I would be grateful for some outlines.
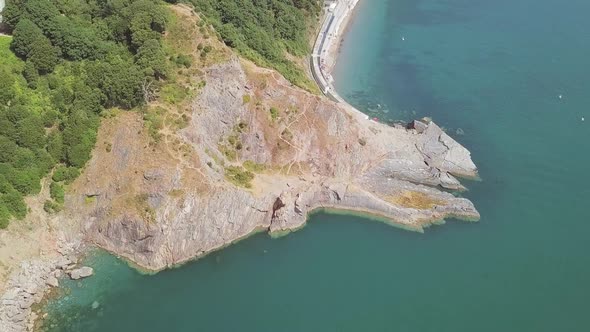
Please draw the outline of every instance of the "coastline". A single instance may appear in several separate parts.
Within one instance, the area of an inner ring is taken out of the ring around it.
[[[199,259],[210,253],[224,248],[234,243],[251,236],[261,231],[269,231],[270,235],[280,236],[283,232],[287,234],[305,226],[309,218],[309,214],[321,211],[326,211],[338,213],[346,213],[358,215],[371,219],[375,218],[393,226],[410,230],[421,232],[423,227],[436,223],[440,220],[439,216],[428,219],[429,213],[423,212],[426,218],[418,220],[411,219],[406,215],[407,211],[394,210],[390,210],[386,201],[382,199],[373,201],[370,195],[363,191],[364,196],[354,192],[348,193],[348,186],[351,183],[337,183],[333,186],[313,188],[309,190],[292,187],[294,182],[286,183],[285,189],[292,192],[299,190],[297,197],[287,198],[284,202],[288,207],[281,210],[281,207],[271,209],[266,207],[270,201],[259,202],[257,201],[251,202],[237,193],[232,197],[228,196],[227,200],[221,199],[217,201],[203,203],[214,206],[226,206],[230,203],[241,203],[245,202],[251,204],[253,211],[248,210],[254,217],[260,219],[260,223],[254,223],[252,228],[237,230],[233,234],[229,234],[226,240],[237,234],[238,236],[234,237],[229,241],[221,243],[213,243],[207,244],[202,248],[195,246],[195,248],[190,250],[178,249],[177,255],[171,256],[174,263],[158,269],[150,269],[149,265],[143,266],[138,259],[137,252],[141,253],[145,248],[136,247],[130,248],[125,248],[119,243],[102,242],[97,243],[98,246],[114,255],[122,258],[135,268],[148,272],[156,272],[163,269],[177,267],[191,261]],[[385,137],[390,135],[386,132],[376,128],[366,128],[366,126],[373,126],[371,121],[367,122],[368,116],[347,103],[344,99],[340,97],[332,86],[333,80],[329,74],[337,59],[338,53],[343,36],[347,30],[347,27],[353,17],[354,10],[359,0],[343,0],[339,3],[343,6],[338,12],[338,17],[326,15],[322,23],[321,28],[316,41],[317,46],[321,53],[315,57],[316,53],[312,54],[312,71],[316,80],[323,79],[323,81],[329,89],[326,95],[331,100],[336,102],[336,107],[332,107],[334,104],[323,101],[333,109],[321,112],[317,109],[313,109],[325,118],[319,118],[315,120],[325,120],[328,131],[332,136],[336,137],[342,132],[339,128],[351,128],[348,124],[356,122],[365,122],[358,128],[360,136],[363,140],[353,140],[342,146],[341,149],[347,150],[349,146],[353,146],[357,149],[358,155],[354,155],[361,160],[369,159],[364,157],[378,154],[368,153],[366,156],[361,153],[372,146],[379,151],[388,149],[400,140],[396,140],[388,141]],[[231,63],[227,67],[221,66],[215,69],[219,75],[212,75],[212,79],[208,83],[205,91],[209,91],[210,98],[205,100],[215,101],[215,105],[206,105],[208,109],[215,109],[216,104],[229,104],[236,100],[238,105],[243,105],[243,100],[242,95],[251,91],[246,92],[243,87],[252,86],[246,79],[240,71],[240,66],[236,63]],[[150,239],[159,236],[162,232],[147,227],[137,229],[138,234],[147,234],[146,237],[133,238],[134,234],[128,235],[131,237],[127,243],[138,243],[142,241],[146,238]],[[47,276],[52,274],[57,271],[56,266],[58,265],[53,264],[47,269],[43,269],[44,276],[39,277],[39,285],[43,287],[43,292],[39,291],[40,295],[50,288],[46,283]],[[240,78],[235,85],[240,87],[236,94],[222,94],[217,90],[225,91],[229,78],[234,78],[239,76]],[[320,72],[315,72],[314,64],[318,64],[323,60],[332,65],[324,67],[327,68],[323,72],[319,66],[317,68]],[[189,215],[190,209],[187,209],[186,220],[182,220],[178,223],[187,222],[189,226],[193,227],[194,223],[193,216]],[[403,138],[412,137],[407,139],[413,142],[415,138],[421,137],[417,133],[406,134],[404,130]],[[200,120],[199,124],[218,123],[217,118],[210,119],[205,118]],[[86,177],[93,179],[97,179],[104,169],[97,166],[97,173]],[[338,117],[339,114],[338,109],[354,117],[357,121],[351,121],[350,117]],[[342,159],[340,163],[342,165],[351,158],[349,154],[341,153]],[[188,206],[196,206],[202,202],[195,199],[191,202],[185,204]],[[472,216],[477,213],[472,206],[467,206],[467,213],[471,210]],[[242,109],[231,109],[232,112],[230,118],[235,118],[235,114]],[[147,183],[150,181],[151,177],[145,175],[140,180]],[[323,37],[332,34],[329,39],[329,43],[322,43]],[[35,315],[31,316],[31,311],[24,313],[29,319],[34,320]],[[278,211],[282,215],[280,218],[270,217]],[[101,229],[97,229],[94,234],[96,236],[102,236]],[[374,145],[370,142],[368,146],[364,147],[367,143],[366,138],[372,138]],[[106,236],[97,238],[106,241],[112,239]],[[243,220],[252,219],[249,214],[247,219],[242,214]],[[220,112],[211,112],[207,114],[223,114]],[[78,256],[80,252],[76,252],[69,255]],[[204,234],[209,230],[203,225]],[[311,183],[317,178],[308,178]],[[295,215],[290,214],[299,210],[303,209]],[[204,130],[195,130],[195,132],[208,132]],[[170,220],[165,216],[160,216],[164,220]],[[19,292],[19,293],[25,296],[28,292]],[[226,74],[229,76],[224,79],[222,74]],[[374,173],[375,178],[382,175]],[[105,158],[101,158],[97,157],[97,160],[105,160]],[[411,187],[410,190],[417,190],[418,188]],[[229,231],[232,231],[231,227],[226,225]],[[72,259],[77,261],[78,257],[71,257]],[[109,194],[100,192],[106,197]],[[139,130],[131,130],[131,132],[139,132]],[[83,192],[82,196],[86,196],[87,192]],[[407,219],[409,223],[401,222]],[[274,92],[279,91],[276,86]],[[305,137],[305,141],[312,141]],[[152,231],[159,235],[152,235]],[[299,194],[301,194],[302,199],[299,199]],[[214,82],[216,78],[220,82]],[[87,175],[90,170],[86,169]],[[317,74],[321,76],[316,79]],[[382,126],[378,123],[376,127]],[[240,209],[229,209],[237,211]],[[349,137],[344,135],[339,137]],[[225,196],[228,191],[224,191]],[[166,255],[166,259],[171,258]],[[328,81],[325,75],[328,75]],[[157,166],[161,168],[162,164]],[[124,237],[129,234],[123,234]],[[105,244],[111,244],[111,247]],[[435,128],[434,124],[431,128]],[[409,189],[405,187],[401,189]],[[449,212],[445,212],[450,216]],[[188,220],[192,220],[189,224]]]
[[[355,9],[360,0],[341,0],[334,7],[327,10],[320,25],[321,27],[313,47],[311,58],[311,68],[313,77],[323,94],[338,103],[343,105],[345,109],[352,111],[357,114],[368,120],[368,116],[358,110],[344,100],[336,91],[333,85],[334,80],[331,73],[335,65],[340,47],[346,28],[349,24],[353,15]]]

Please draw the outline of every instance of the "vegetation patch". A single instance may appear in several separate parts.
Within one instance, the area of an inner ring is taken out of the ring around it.
[[[254,173],[247,170],[240,166],[229,166],[225,168],[225,178],[232,183],[237,186],[247,188],[252,188],[251,182],[255,177]]]
[[[149,205],[149,195],[146,193],[145,193],[134,196],[131,201],[132,204],[136,209],[142,219],[147,222],[155,222],[156,218],[156,213],[154,209]]]
[[[250,160],[246,160],[243,164],[243,167],[247,170],[254,173],[260,173],[264,172],[267,168],[266,165],[258,163],[255,162]]]
[[[149,136],[153,141],[157,143],[161,140],[162,136],[160,133],[160,131],[163,127],[164,122],[163,117],[166,113],[166,110],[160,107],[149,107],[144,110],[143,115],[144,124],[148,131]]]
[[[273,107],[272,106],[269,110],[270,115],[272,120],[275,121],[278,119],[279,115],[279,110],[277,108]]]
[[[421,209],[430,209],[436,206],[440,206],[445,205],[445,202],[440,200],[435,199],[428,195],[421,192],[411,191],[407,191],[395,196],[389,196],[385,199],[389,202],[400,206],[408,208]]]

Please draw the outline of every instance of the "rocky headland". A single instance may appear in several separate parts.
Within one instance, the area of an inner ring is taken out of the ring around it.
[[[370,120],[349,106],[296,88],[274,71],[261,68],[232,55],[206,67],[195,81],[203,81],[198,92],[182,112],[185,122],[180,130],[167,130],[162,140],[153,138],[140,112],[119,112],[103,119],[92,158],[81,175],[72,185],[66,199],[65,210],[53,218],[44,231],[54,234],[51,253],[37,259],[33,253],[5,279],[0,306],[0,331],[23,331],[31,328],[31,305],[39,301],[50,287],[57,286],[55,278],[65,273],[75,278],[88,275],[92,271],[75,269],[76,257],[89,243],[103,248],[147,270],[157,271],[200,257],[260,231],[280,236],[303,227],[310,212],[323,208],[343,210],[373,215],[401,227],[417,231],[446,218],[477,220],[480,216],[471,201],[450,193],[466,190],[456,177],[477,177],[477,170],[468,151],[433,122],[425,120],[408,127],[394,127]]]
[[[361,212],[383,217],[403,227],[417,230],[448,217],[478,219],[479,215],[470,201],[453,195],[441,189],[460,190],[464,189],[455,176],[476,176],[476,169],[467,150],[451,138],[432,121],[419,129],[396,128],[364,119],[324,98],[301,91],[273,73],[234,58],[206,69],[206,85],[193,103],[190,124],[179,132],[182,154],[180,158],[146,140],[141,121],[133,113],[116,118],[100,132],[99,143],[111,144],[113,150],[98,149],[69,199],[68,209],[80,217],[82,232],[86,240],[126,258],[147,269],[160,270],[209,253],[258,231],[281,234],[303,227],[309,212],[319,208],[331,208]],[[260,169],[251,182],[251,188],[244,188],[227,179],[228,169],[256,164]],[[270,114],[269,109],[278,111],[276,117]]]

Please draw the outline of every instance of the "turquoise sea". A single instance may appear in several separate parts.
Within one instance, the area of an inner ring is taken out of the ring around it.
[[[479,165],[482,181],[465,183],[471,190],[464,195],[473,200],[483,217],[479,223],[450,222],[417,234],[353,216],[313,214],[307,227],[298,232],[276,240],[260,234],[184,267],[149,276],[141,275],[114,257],[100,253],[88,258],[98,273],[84,282],[65,282],[68,295],[49,304],[46,331],[287,331],[450,331],[535,331],[590,331],[590,166],[590,0],[362,0],[344,41],[335,74],[338,91],[356,107],[383,121],[429,116],[472,151],[473,160]]]

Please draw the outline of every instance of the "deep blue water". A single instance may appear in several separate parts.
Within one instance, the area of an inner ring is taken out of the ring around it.
[[[184,267],[150,276],[142,276],[111,256],[100,254],[90,259],[98,274],[82,283],[67,282],[70,295],[50,305],[52,331],[491,331],[590,331],[590,315],[586,314],[590,297],[590,226],[588,165],[590,161],[590,19],[590,1],[522,0],[362,0],[345,40],[335,73],[339,92],[360,109],[385,121],[429,116],[472,151],[483,181],[466,183],[470,190],[465,196],[473,200],[483,216],[479,223],[452,222],[428,229],[425,234],[412,233],[353,216],[316,214],[305,229],[278,240],[260,234]],[[92,310],[94,300],[100,306]]]

